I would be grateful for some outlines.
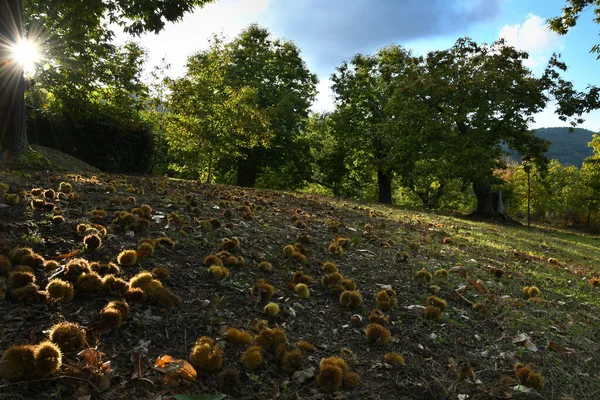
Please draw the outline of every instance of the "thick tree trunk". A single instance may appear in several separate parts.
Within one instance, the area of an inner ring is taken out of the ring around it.
[[[23,75],[23,67],[13,59],[9,45],[15,43],[22,37],[23,32],[22,23],[22,13],[21,0],[0,0],[0,45],[0,82],[0,149],[2,156],[7,154],[16,155],[26,150],[28,145],[27,141],[25,119],[25,104],[24,100],[25,82]]]
[[[251,150],[246,159],[238,159],[236,183],[237,186],[248,187],[254,187],[256,181],[258,170],[254,152]]]
[[[502,201],[502,194],[501,189],[493,192],[489,182],[474,182],[473,187],[478,203],[477,208],[471,215],[487,218],[500,217],[505,219],[509,219]]]
[[[388,172],[379,170],[377,175],[378,193],[378,202],[385,204],[392,204],[392,175]]]

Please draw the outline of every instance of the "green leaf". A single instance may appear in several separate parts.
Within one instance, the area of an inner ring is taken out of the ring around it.
[[[174,396],[176,400],[221,400],[225,398],[227,396],[224,394],[209,395],[205,394],[191,395],[176,394]]]

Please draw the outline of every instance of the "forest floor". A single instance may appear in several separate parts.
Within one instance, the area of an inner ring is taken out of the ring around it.
[[[507,399],[511,398],[600,399],[600,289],[589,282],[600,275],[600,238],[579,233],[541,227],[507,226],[455,217],[294,193],[201,184],[193,181],[88,173],[61,173],[4,169],[0,174],[7,194],[20,194],[19,205],[0,204],[0,253],[8,257],[15,246],[30,248],[47,261],[30,268],[39,294],[23,298],[12,293],[18,285],[5,275],[6,299],[0,302],[0,353],[15,345],[40,343],[48,338],[48,329],[62,321],[75,322],[85,329],[86,343],[62,353],[62,366],[54,374],[24,373],[22,378],[0,381],[0,399],[218,399],[223,398],[322,399]],[[129,301],[129,311],[119,326],[109,327],[100,312],[117,297],[101,286],[86,286],[64,266],[82,257],[102,276],[124,249],[138,250],[136,263],[111,271],[127,282],[139,272],[165,266],[170,278],[156,272],[154,277],[182,300],[179,306],[147,290],[145,302]],[[263,363],[252,369],[240,360],[248,345],[232,343],[235,335],[228,327],[246,331],[260,346]],[[69,302],[46,301],[46,284],[56,278],[73,281],[76,295]],[[378,317],[384,329],[368,325],[373,309],[387,305],[375,299],[384,290],[398,302]],[[225,249],[236,259],[222,258],[230,276],[220,280],[206,258]],[[102,245],[93,251],[85,248],[80,224],[90,224],[102,237]],[[214,363],[189,359],[196,339],[206,336],[217,342],[203,340]],[[324,262],[333,262],[346,280],[341,288],[331,275],[326,288],[322,282]],[[174,248],[157,245],[152,255],[139,246],[141,238],[168,238],[174,240]],[[361,296],[350,295],[356,308],[340,307],[340,290],[354,285]],[[116,220],[115,213],[136,211],[137,223],[127,224]],[[303,300],[295,293],[295,281],[306,280],[310,296]],[[339,361],[320,363],[322,359],[335,356],[344,359],[350,371],[360,375],[360,385]],[[271,301],[279,305],[279,316],[267,316],[263,308]],[[70,183],[74,194],[68,197],[58,193],[60,182]],[[261,278],[274,287],[273,298],[266,287],[254,288]],[[404,364],[383,357],[390,352],[402,355]],[[287,339],[277,346],[276,327],[284,331]],[[291,257],[284,256],[284,246],[297,244]],[[140,206],[146,204],[152,211],[141,217]],[[12,270],[27,270],[13,258]],[[530,298],[522,288],[536,286],[540,291],[529,290]],[[271,262],[271,272],[259,263]]]

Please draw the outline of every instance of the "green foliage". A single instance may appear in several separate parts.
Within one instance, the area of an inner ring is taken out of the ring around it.
[[[253,187],[261,173],[265,175],[258,183],[279,188],[292,188],[302,186],[310,172],[310,161],[305,157],[310,153],[306,139],[300,136],[316,86],[316,77],[309,72],[300,56],[298,48],[290,42],[272,38],[267,30],[256,25],[251,25],[229,44],[215,36],[209,49],[191,56],[188,61],[188,70],[185,77],[169,83],[164,130],[170,154],[175,161],[172,166],[180,173],[191,172],[197,176],[210,176],[215,174],[220,182],[229,181],[228,171],[237,170],[237,184]]]
[[[189,169],[195,170],[199,177],[205,170],[208,176],[212,176],[214,165],[224,158],[237,158],[242,156],[245,150],[269,142],[271,135],[268,129],[266,117],[257,106],[257,91],[249,87],[233,88],[226,79],[226,70],[232,64],[231,53],[221,39],[214,38],[209,50],[197,53],[188,58],[186,77],[168,83],[169,95],[166,106],[169,111],[166,115],[166,138],[171,152],[176,160],[175,169],[181,173]]]
[[[42,74],[42,83],[28,92],[26,100],[32,110],[29,115],[28,124],[28,136],[31,142],[60,150],[81,159],[102,170],[114,172],[146,172],[150,164],[153,143],[149,125],[142,118],[146,88],[141,82],[141,73],[145,55],[142,49],[135,43],[129,43],[122,47],[111,47],[104,53],[105,57],[102,62],[103,67],[111,71],[111,75],[102,77],[106,82],[93,82],[79,81],[71,74],[79,72],[60,69],[47,71],[48,75]],[[48,86],[45,79],[52,75],[52,85]]]
[[[540,174],[534,166],[531,171],[531,212],[533,219],[559,224],[580,224],[591,225],[600,207],[600,146],[600,135],[594,135],[589,145],[594,149],[594,155],[586,159],[580,169],[574,166],[564,166],[555,160],[551,161],[546,173]],[[522,165],[511,167],[506,177],[507,183],[507,203],[509,210],[518,214],[525,215],[527,208],[527,175],[526,170]]]
[[[562,15],[549,19],[549,28],[561,35],[566,34],[571,28],[575,26],[580,15],[586,8],[593,7],[594,11],[594,17],[593,19],[595,23],[600,24],[600,0],[566,0],[567,5],[563,9]],[[600,59],[600,44],[596,44],[592,47],[591,52],[598,53],[598,58]]]

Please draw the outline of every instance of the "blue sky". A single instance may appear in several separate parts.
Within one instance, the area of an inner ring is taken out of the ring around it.
[[[564,36],[559,36],[546,29],[546,19],[560,14],[566,0],[219,0],[188,15],[180,23],[170,25],[158,35],[148,34],[137,40],[150,52],[150,65],[158,64],[164,56],[171,65],[171,75],[183,75],[186,57],[196,51],[205,49],[212,34],[221,32],[231,39],[251,23],[256,22],[268,28],[274,36],[294,41],[300,48],[309,68],[320,76],[319,93],[313,110],[330,110],[333,106],[328,80],[335,68],[358,52],[371,53],[384,46],[395,43],[414,50],[418,54],[425,54],[429,51],[450,48],[459,37],[468,36],[476,41],[490,43],[502,36],[512,45],[530,53],[529,67],[536,73],[540,74],[552,52],[560,53],[570,69],[564,76],[575,83],[577,88],[585,89],[587,85],[600,85],[600,60],[588,52],[594,43],[600,42],[600,26],[593,23],[591,9],[582,15],[576,27]],[[549,109],[537,116],[534,127],[565,126]],[[600,132],[600,110],[586,116],[587,121],[581,126]]]

